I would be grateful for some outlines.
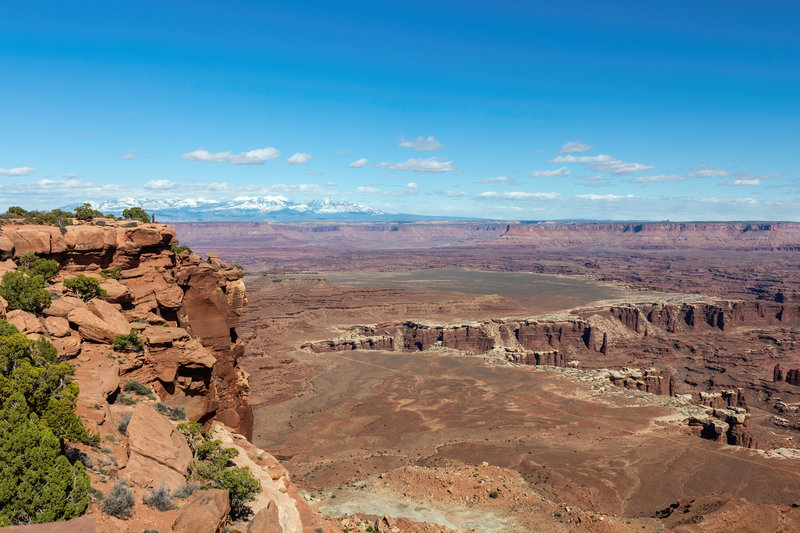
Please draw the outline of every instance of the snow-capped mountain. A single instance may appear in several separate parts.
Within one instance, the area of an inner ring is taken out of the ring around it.
[[[391,218],[392,215],[363,204],[325,198],[306,202],[294,202],[283,196],[240,196],[231,200],[191,199],[144,199],[126,198],[92,203],[93,207],[105,213],[121,214],[124,209],[137,206],[155,215],[158,221],[203,221],[318,220],[370,220]]]

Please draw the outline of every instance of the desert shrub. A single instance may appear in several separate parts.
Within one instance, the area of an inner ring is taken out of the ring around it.
[[[172,493],[175,498],[183,499],[187,498],[192,495],[194,491],[198,490],[203,486],[198,483],[194,482],[187,482],[181,487]]]
[[[23,272],[31,276],[41,275],[47,283],[59,270],[59,265],[56,261],[38,257],[34,252],[27,252],[20,257],[18,261],[18,270]]]
[[[18,329],[4,320],[0,320],[0,526],[30,523],[39,523],[73,518],[84,513],[88,504],[89,478],[77,457],[73,465],[65,454],[64,440],[87,442],[92,441],[75,412],[79,386],[70,380],[74,370],[68,362],[59,362],[55,348],[43,337],[34,343],[20,333]]]
[[[495,499],[499,497],[499,495],[498,491],[491,491],[488,496],[493,499]]]
[[[99,489],[90,486],[88,491],[91,498],[97,501],[102,501],[104,497],[104,494]]]
[[[64,211],[60,209],[55,209],[48,212],[42,212],[30,211],[25,215],[26,221],[36,224],[49,225],[60,227],[72,225],[72,219],[74,216],[72,212]]]
[[[103,227],[107,225],[106,221],[102,219],[101,219],[93,222],[94,225]]]
[[[220,441],[213,439],[210,435],[202,433],[202,426],[195,422],[177,424],[178,429],[184,434],[193,453],[193,461],[190,467],[190,477],[205,484],[207,487],[223,489],[229,491],[232,516],[239,516],[247,510],[246,504],[255,499],[262,489],[260,483],[246,467],[240,467],[230,466],[231,460],[239,454],[238,450],[231,448],[222,448]]]
[[[127,413],[117,422],[117,427],[121,434],[126,434],[128,425],[129,425],[131,417],[131,413]]]
[[[119,335],[114,338],[112,344],[114,351],[134,352],[142,351],[144,344],[139,336],[137,329],[131,329],[129,333],[125,335]]]
[[[123,210],[122,215],[124,219],[131,220],[137,220],[142,222],[147,223],[151,222],[151,217],[143,208],[139,207],[131,207]]]
[[[138,223],[134,221],[133,221],[123,225],[124,228],[131,228],[138,227]]]
[[[125,518],[131,515],[134,505],[134,495],[133,491],[129,489],[127,483],[117,479],[111,491],[104,497],[102,505],[102,511],[112,516],[119,518]]]
[[[162,485],[159,489],[153,490],[150,495],[143,500],[144,503],[149,506],[163,512],[173,508],[172,497],[169,490]]]
[[[119,266],[115,266],[115,267],[103,269],[100,271],[100,275],[105,279],[112,279],[119,280],[121,277],[121,269]]]
[[[85,302],[87,302],[93,298],[106,296],[106,291],[100,287],[100,283],[98,279],[81,274],[75,277],[66,279],[65,278],[64,283],[65,288],[76,294]]]
[[[11,206],[7,209],[6,216],[13,218],[21,218],[26,216],[28,212],[23,208],[19,206]]]
[[[81,205],[75,208],[74,213],[74,217],[79,220],[83,221],[87,221],[91,220],[96,217],[104,217],[103,213],[94,209],[93,208],[90,203],[86,202]]]
[[[172,245],[171,250],[174,254],[179,255],[184,252],[192,253],[192,251],[190,247],[185,245],[181,246],[176,245]]]
[[[184,420],[186,417],[185,409],[181,406],[171,408],[160,402],[158,402],[153,405],[157,410],[161,414],[169,417],[172,421]]]
[[[45,289],[45,278],[41,275],[30,275],[24,272],[18,271],[11,271],[5,273],[0,284],[0,295],[7,301],[9,310],[18,309],[35,313],[50,305],[51,301],[51,296]]]
[[[130,406],[137,404],[140,400],[130,395],[123,394],[119,394],[115,403],[119,403],[123,405]]]
[[[133,392],[138,395],[147,397],[150,399],[155,399],[155,396],[151,388],[145,385],[138,381],[134,380],[130,380],[125,382],[122,389],[129,392]]]

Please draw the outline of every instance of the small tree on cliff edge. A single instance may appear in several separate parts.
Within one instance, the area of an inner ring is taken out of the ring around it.
[[[137,206],[129,208],[123,210],[122,215],[124,219],[131,220],[137,220],[142,222],[147,223],[151,222],[151,218],[149,214],[142,208]]]

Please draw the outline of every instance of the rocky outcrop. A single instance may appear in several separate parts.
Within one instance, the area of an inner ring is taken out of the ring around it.
[[[100,530],[95,519],[89,516],[84,516],[67,521],[42,524],[35,524],[20,526],[11,526],[2,528],[4,533],[100,533]]]
[[[655,368],[649,368],[643,371],[638,369],[624,368],[620,370],[611,370],[609,373],[609,379],[615,385],[624,388],[638,390],[654,394],[670,396],[674,395],[674,378],[668,371]]]
[[[244,345],[237,340],[235,329],[246,301],[242,269],[222,263],[213,254],[206,262],[188,252],[176,257],[170,247],[178,242],[173,229],[166,225],[102,220],[98,223],[67,226],[63,232],[51,226],[6,224],[0,228],[0,259],[15,258],[29,251],[59,262],[61,269],[51,290],[55,299],[44,312],[44,320],[15,310],[10,317],[28,335],[47,334],[62,356],[74,357],[80,354],[83,343],[110,344],[116,336],[128,334],[132,328],[145,331],[143,356],[124,361],[119,368],[126,380],[132,378],[152,386],[166,405],[184,408],[191,420],[204,422],[216,417],[247,436],[252,434],[252,415],[247,400],[247,375],[239,369],[238,360],[244,353]],[[107,296],[85,302],[68,294],[60,281],[79,272],[99,280]],[[117,275],[100,276],[103,268],[116,270]],[[164,325],[166,331],[154,331]]]
[[[785,368],[780,364],[776,364],[773,370],[773,381],[778,382],[785,382],[794,386],[800,386],[800,368]]]
[[[230,511],[230,505],[228,491],[217,489],[196,491],[189,499],[178,517],[173,524],[172,531],[179,533],[216,533],[220,531]]]

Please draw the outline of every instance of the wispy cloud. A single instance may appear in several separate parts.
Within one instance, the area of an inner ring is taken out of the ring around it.
[[[491,199],[495,198],[513,200],[526,200],[549,199],[555,199],[561,196],[559,193],[551,192],[525,192],[519,191],[505,192],[487,191],[482,193],[477,193],[476,198]]]
[[[181,155],[181,159],[189,161],[214,162],[223,162],[238,165],[249,165],[262,164],[269,160],[274,159],[280,156],[280,152],[275,147],[266,147],[236,154],[229,151],[225,152],[212,153],[203,149],[198,149]]]
[[[351,168],[360,168],[365,167],[368,163],[368,159],[364,158],[362,158],[357,160],[350,163],[349,166]]]
[[[557,169],[551,170],[545,170],[533,171],[528,175],[532,178],[545,178],[552,177],[565,176],[569,175],[571,171],[565,166]]]
[[[32,167],[17,167],[8,169],[0,168],[0,176],[11,176],[15,177],[26,176],[32,174],[36,169]]]
[[[603,195],[593,194],[581,194],[576,196],[576,198],[594,201],[616,201],[624,199],[631,199],[636,197],[632,194],[624,195],[607,194]]]
[[[411,171],[419,173],[436,173],[453,172],[457,170],[451,161],[447,161],[442,158],[436,158],[433,157],[420,159],[412,158],[404,162],[395,163],[385,162],[380,163],[376,166],[380,168],[386,168],[390,170],[398,170]]]
[[[514,178],[503,176],[499,176],[497,177],[482,179],[474,180],[474,183],[485,183],[489,184],[496,183],[506,183],[514,185],[519,182]]]
[[[632,180],[631,179],[632,183],[645,183],[668,182],[681,182],[686,180],[687,178],[682,176],[676,175],[653,175],[651,176],[646,176],[638,177]]]
[[[593,146],[582,143],[579,141],[571,141],[564,144],[559,151],[559,153],[576,153],[585,152],[591,150]]]
[[[341,150],[337,152],[338,157],[339,156],[348,156],[350,155],[350,151],[348,150]]]
[[[637,172],[655,169],[655,166],[638,163],[633,163],[624,161],[606,154],[599,154],[601,155],[588,156],[560,155],[550,160],[551,163],[580,163],[589,165],[594,170],[600,172],[610,172],[615,175],[624,175]]]
[[[286,163],[290,165],[306,163],[312,159],[312,155],[308,153],[295,153],[287,159]]]
[[[432,136],[425,138],[421,136],[413,140],[405,140],[402,137],[398,146],[402,148],[409,148],[418,151],[424,151],[431,152],[440,150],[445,147],[441,143]]]
[[[745,178],[747,179],[723,180],[718,182],[717,185],[730,186],[758,186],[762,184],[761,179],[757,178]]]
[[[426,193],[427,195],[444,197],[451,198],[465,197],[469,196],[469,193],[463,191],[441,190],[431,191]]]
[[[137,150],[127,150],[125,154],[121,156],[120,155],[120,159],[129,160],[138,159],[139,157],[137,154]]]
[[[142,186],[144,189],[161,191],[166,190],[171,190],[177,188],[178,184],[172,181],[166,179],[150,180]]]
[[[359,194],[384,194],[388,191],[375,187],[367,186],[360,186],[355,188],[355,192]]]
[[[688,174],[688,177],[693,178],[721,177],[727,177],[731,175],[727,170],[709,168],[705,168]]]

